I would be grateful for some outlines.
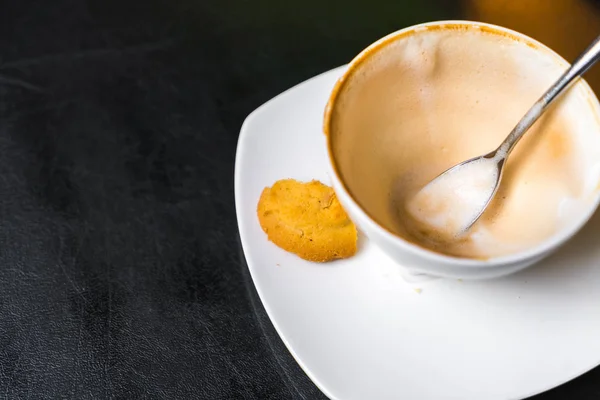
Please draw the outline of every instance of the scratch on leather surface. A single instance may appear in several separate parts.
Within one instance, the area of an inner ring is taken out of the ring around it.
[[[22,68],[32,66],[37,66],[49,63],[60,63],[71,62],[91,58],[108,57],[106,56],[117,57],[126,56],[129,54],[142,54],[165,49],[174,43],[173,39],[168,39],[153,43],[147,43],[121,48],[92,49],[59,54],[44,55],[38,57],[14,60],[0,63],[0,69]],[[39,88],[25,82],[0,76],[0,84],[5,78],[7,83],[17,84],[30,89],[39,90]]]
[[[7,76],[0,74],[0,85],[11,85],[38,92],[43,90],[37,86],[33,84],[17,78]]]

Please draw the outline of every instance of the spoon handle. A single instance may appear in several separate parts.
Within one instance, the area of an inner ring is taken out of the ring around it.
[[[541,115],[548,107],[575,79],[583,74],[600,59],[600,36],[598,36],[589,46],[573,63],[533,106],[528,111],[511,132],[498,149],[497,153],[501,153],[505,157],[509,154],[524,134],[538,119]]]

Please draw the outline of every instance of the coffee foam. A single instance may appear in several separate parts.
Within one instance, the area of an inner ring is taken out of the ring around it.
[[[441,172],[467,159],[487,153],[496,148],[535,101],[567,67],[553,55],[512,37],[484,30],[463,27],[459,29],[426,29],[399,37],[375,50],[359,64],[339,91],[330,126],[331,144],[338,170],[350,193],[369,215],[385,228],[417,244],[446,254],[475,258],[486,258],[509,254],[534,246],[569,225],[591,200],[598,186],[600,151],[600,128],[585,86],[577,84],[557,102],[526,134],[509,158],[501,185],[492,203],[468,236],[460,240],[446,241],[414,226],[404,206],[406,200]]]
[[[462,165],[458,165],[442,174],[417,192],[413,198],[407,198],[406,209],[416,224],[422,225],[422,229],[427,229],[447,240],[453,240],[466,233],[472,224],[478,217],[493,195],[498,179],[499,171],[497,158],[481,158]]]

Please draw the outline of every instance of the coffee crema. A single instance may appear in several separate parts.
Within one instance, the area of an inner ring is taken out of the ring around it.
[[[590,201],[598,185],[600,150],[599,123],[591,102],[589,88],[580,84],[575,85],[556,102],[525,135],[508,159],[501,185],[488,209],[464,238],[451,240],[421,226],[408,214],[406,204],[425,184],[450,167],[473,157],[488,153],[497,147],[529,108],[567,67],[563,60],[521,38],[469,25],[429,28],[421,28],[393,38],[384,46],[374,46],[372,52],[362,59],[339,89],[336,108],[332,111],[329,135],[336,168],[350,194],[365,211],[384,228],[420,246],[448,255],[471,258],[491,258],[519,252],[535,246],[567,226],[585,210],[584,203]],[[598,172],[590,179],[588,171],[595,168]]]

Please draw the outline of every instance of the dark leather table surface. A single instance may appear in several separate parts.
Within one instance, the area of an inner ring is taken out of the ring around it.
[[[0,398],[13,399],[321,399],[325,398],[298,367],[277,336],[253,288],[239,244],[233,198],[233,168],[238,131],[246,115],[274,95],[318,73],[346,63],[365,46],[382,35],[412,24],[436,19],[467,18],[499,23],[522,31],[548,43],[569,59],[600,31],[600,9],[595,1],[393,0],[349,1],[149,0],[0,0]],[[600,399],[600,368],[535,399]],[[595,86],[597,74],[588,79]]]

